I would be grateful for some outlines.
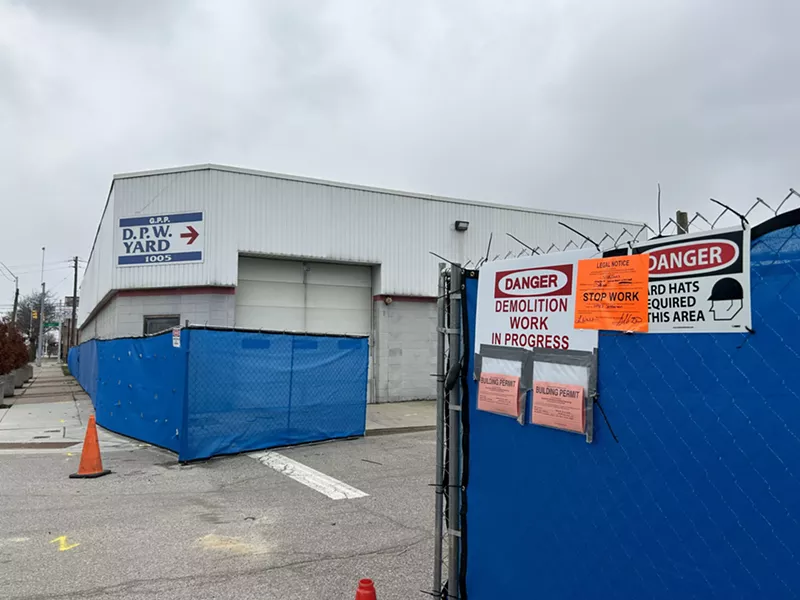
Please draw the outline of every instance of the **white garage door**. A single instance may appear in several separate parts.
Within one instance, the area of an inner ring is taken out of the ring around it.
[[[242,328],[317,333],[370,335],[371,326],[372,298],[371,267],[240,257],[238,286],[236,292],[236,306],[235,325]]]

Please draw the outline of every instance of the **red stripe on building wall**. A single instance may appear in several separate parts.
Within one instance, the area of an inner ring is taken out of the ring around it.
[[[386,302],[387,298],[392,302],[421,302],[425,303],[436,302],[436,297],[418,296],[400,296],[388,294],[386,295],[377,295],[373,296],[373,301],[381,301]]]
[[[198,287],[164,288],[130,289],[122,290],[117,291],[116,295],[121,297],[150,296],[192,295],[205,294],[211,294],[230,295],[235,294],[235,287],[209,286],[200,286]]]

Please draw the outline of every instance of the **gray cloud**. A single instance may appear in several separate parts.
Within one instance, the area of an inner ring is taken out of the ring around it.
[[[12,266],[38,262],[40,246],[48,245],[48,261],[88,255],[112,173],[209,161],[430,193],[655,221],[655,183],[663,183],[665,214],[680,208],[713,214],[709,195],[746,207],[758,196],[781,199],[790,185],[799,185],[797,149],[800,57],[793,39],[800,6],[789,2],[608,0],[600,4],[574,0],[494,3],[414,0],[401,3],[328,2],[180,1],[26,0],[0,4],[0,187],[6,229],[0,237],[0,259]],[[9,302],[11,285],[0,278],[0,305]],[[39,273],[25,273],[23,290],[37,286]],[[69,271],[46,272],[51,286],[62,281]]]

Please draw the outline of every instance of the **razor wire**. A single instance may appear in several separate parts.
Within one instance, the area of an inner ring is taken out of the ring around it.
[[[722,209],[714,216],[710,218],[697,211],[688,219],[686,232],[672,216],[659,228],[654,229],[645,223],[637,227],[625,227],[617,234],[605,233],[601,239],[593,240],[564,225],[575,233],[575,238],[562,245],[551,243],[547,245],[527,245],[526,241],[507,233],[505,234],[524,247],[519,252],[509,251],[505,253],[491,254],[478,258],[469,258],[461,266],[466,269],[479,269],[481,265],[487,262],[563,252],[594,247],[600,252],[607,252],[620,249],[626,249],[649,240],[686,233],[700,233],[737,225],[758,223],[800,207],[800,193],[793,188],[789,188],[788,193],[781,200],[770,203],[759,196],[745,211],[740,211],[715,199],[709,199]]]

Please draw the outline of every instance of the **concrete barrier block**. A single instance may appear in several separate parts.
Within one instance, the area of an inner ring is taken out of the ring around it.
[[[5,398],[14,396],[14,377],[12,372],[11,374],[0,376],[0,380],[2,381],[3,397]]]

